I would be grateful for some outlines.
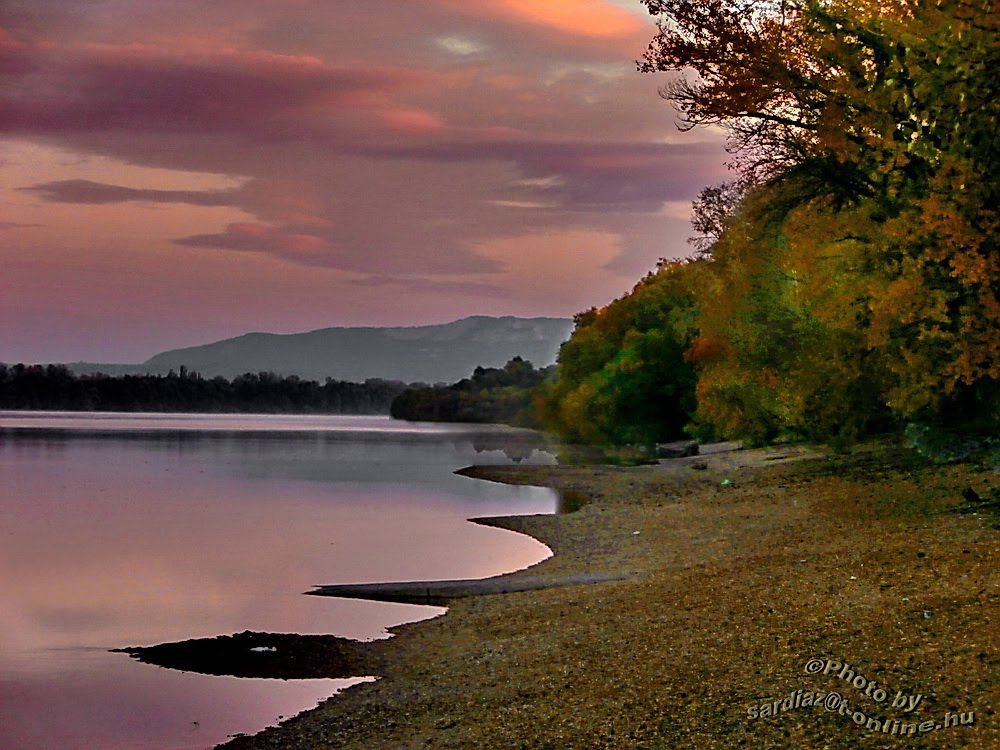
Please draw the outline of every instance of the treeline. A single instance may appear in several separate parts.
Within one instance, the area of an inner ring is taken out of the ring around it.
[[[113,377],[105,375],[75,375],[68,368],[58,365],[0,365],[0,409],[149,412],[318,413],[351,414],[388,414],[391,401],[410,386],[401,382],[370,379],[361,384],[328,379],[322,384],[293,376],[283,377],[268,372],[244,374],[231,380],[221,377],[205,378],[184,368],[166,375],[129,375]]]
[[[450,385],[407,389],[392,402],[390,413],[394,418],[419,421],[489,423],[501,423],[525,427],[538,427],[538,422],[534,410],[535,390],[553,373],[554,367],[538,369],[520,357],[514,357],[502,368],[476,368],[471,377]]]
[[[784,436],[846,444],[874,433],[904,429],[915,440],[962,432],[1000,442],[1000,212],[1000,135],[1000,46],[997,35],[1000,10],[994,0],[831,0],[747,3],[734,0],[642,0],[658,21],[659,31],[639,65],[641,70],[673,72],[664,94],[681,111],[685,128],[711,124],[728,130],[736,171],[733,182],[704,190],[695,207],[696,255],[687,261],[663,262],[626,297],[576,316],[576,329],[559,356],[557,378],[539,395],[542,422],[568,439],[589,442],[650,442],[686,433],[765,442]]]

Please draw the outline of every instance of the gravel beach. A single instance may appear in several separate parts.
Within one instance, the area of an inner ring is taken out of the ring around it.
[[[576,491],[590,500],[573,514],[482,520],[537,537],[554,550],[554,556],[518,575],[623,574],[624,580],[457,599],[444,617],[400,627],[380,645],[378,681],[358,685],[277,727],[227,743],[227,750],[475,748],[663,748],[1000,748],[1000,729],[995,712],[1000,692],[1000,534],[996,515],[950,513],[969,486],[981,494],[1000,484],[997,473],[974,465],[931,466],[894,447],[879,444],[834,457],[818,449],[794,448],[737,451],[631,468],[590,466],[476,467],[461,472],[482,479]]]

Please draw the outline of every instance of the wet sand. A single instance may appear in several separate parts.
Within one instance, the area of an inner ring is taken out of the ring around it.
[[[625,580],[455,599],[444,617],[395,628],[396,637],[378,644],[377,681],[358,685],[273,729],[225,744],[229,750],[319,748],[740,748],[999,748],[1000,730],[994,711],[1000,694],[998,532],[996,515],[945,513],[960,504],[967,486],[983,494],[1000,483],[997,473],[975,465],[932,467],[884,445],[833,458],[803,448],[728,453],[639,467],[478,467],[462,473],[486,479],[585,492],[591,501],[574,514],[490,519],[489,523],[532,535],[552,547],[555,556],[514,576],[565,576],[598,572],[626,575]],[[810,704],[820,694],[841,696],[838,711]],[[893,706],[899,696],[916,705]],[[808,672],[818,662],[827,674]]]

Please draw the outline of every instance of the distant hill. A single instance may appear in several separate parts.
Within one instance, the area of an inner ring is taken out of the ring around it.
[[[359,382],[372,378],[432,383],[453,382],[468,377],[475,367],[503,367],[513,356],[519,356],[540,368],[554,363],[561,343],[569,337],[574,324],[571,319],[473,316],[445,324],[409,327],[337,327],[296,334],[252,333],[204,345],[163,352],[138,365],[115,365],[74,362],[68,366],[78,374],[101,372],[112,375],[127,374],[164,374],[184,366],[207,377],[219,375],[229,378],[248,372],[266,371],[322,381],[326,378]]]

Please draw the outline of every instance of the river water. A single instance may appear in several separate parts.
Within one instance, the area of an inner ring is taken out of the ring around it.
[[[301,593],[318,584],[480,577],[523,568],[548,556],[548,549],[528,537],[467,522],[474,516],[555,512],[558,497],[548,489],[499,485],[455,476],[453,470],[474,463],[553,463],[534,436],[500,427],[397,422],[387,417],[91,414],[0,412],[0,747],[21,750],[202,750],[238,733],[252,733],[309,707],[358,680],[259,680],[191,674],[145,665],[109,649],[245,631],[328,633],[359,639],[385,637],[385,627],[442,613],[439,608],[305,596]]]

